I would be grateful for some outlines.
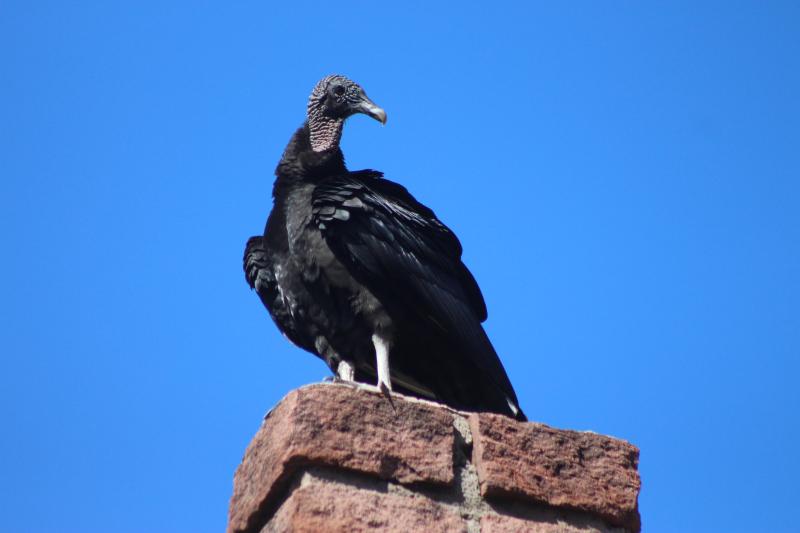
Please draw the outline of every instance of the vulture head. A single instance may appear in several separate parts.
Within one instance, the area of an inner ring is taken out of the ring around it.
[[[363,89],[356,83],[344,76],[338,75],[332,75],[324,78],[317,83],[309,99],[308,106],[309,117],[320,115],[333,119],[343,120],[357,113],[361,113],[371,117],[385,125],[387,118],[385,111],[369,99]]]
[[[384,124],[387,119],[386,112],[369,99],[363,89],[356,83],[344,76],[338,75],[330,75],[319,81],[310,95],[307,108],[307,116],[311,137],[312,148],[316,151],[324,151],[338,146],[344,121],[349,117],[360,112]]]

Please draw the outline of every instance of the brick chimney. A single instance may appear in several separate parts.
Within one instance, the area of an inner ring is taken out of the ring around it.
[[[234,489],[229,512],[228,533],[322,532],[535,532],[539,533],[640,532],[637,501],[640,484],[638,472],[638,449],[625,441],[593,433],[554,429],[539,423],[520,423],[500,415],[459,412],[437,404],[393,394],[391,403],[382,394],[344,384],[316,384],[292,391],[269,413],[247,449],[234,478]]]

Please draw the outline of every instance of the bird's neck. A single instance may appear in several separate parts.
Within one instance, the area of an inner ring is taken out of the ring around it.
[[[337,141],[328,148],[323,150],[314,149],[313,141],[312,126],[307,122],[294,133],[290,140],[276,169],[276,178],[273,194],[277,189],[303,182],[312,182],[327,176],[338,174],[346,171],[343,155],[338,145],[338,139],[341,135],[341,130],[336,136]]]
[[[337,148],[341,139],[344,122],[343,118],[333,118],[324,114],[318,106],[309,106],[308,111],[308,118],[307,122],[310,134],[310,142],[312,150],[316,152],[324,152],[333,148]]]

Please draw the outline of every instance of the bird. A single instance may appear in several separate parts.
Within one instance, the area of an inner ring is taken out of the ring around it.
[[[276,168],[272,192],[273,205],[262,235],[251,237],[246,243],[243,264],[246,281],[256,292],[280,331],[296,346],[324,360],[339,381],[371,384],[388,395],[398,392],[442,403],[459,410],[498,413],[522,421],[527,420],[506,372],[482,325],[488,316],[485,301],[476,280],[462,261],[462,245],[454,233],[438,219],[433,211],[415,199],[404,186],[383,177],[382,173],[371,169],[348,171],[340,145],[345,120],[360,113],[386,125],[387,115],[355,81],[338,74],[324,77],[314,86],[306,105],[306,119],[291,137]]]

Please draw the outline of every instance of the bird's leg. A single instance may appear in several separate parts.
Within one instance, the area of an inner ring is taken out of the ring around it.
[[[315,340],[315,347],[318,353],[322,355],[327,364],[334,372],[334,376],[325,379],[325,381],[331,381],[335,383],[340,382],[347,382],[352,383],[355,381],[354,374],[354,368],[350,363],[342,360],[324,336],[318,336]]]
[[[378,378],[377,387],[387,397],[394,410],[394,404],[391,397],[391,392],[392,388],[391,383],[389,361],[389,356],[390,342],[376,333],[371,337],[375,348],[376,356],[376,363]]]
[[[355,381],[354,376],[354,367],[349,363],[347,361],[341,360],[337,367],[337,375],[338,379],[347,382],[351,382]]]

